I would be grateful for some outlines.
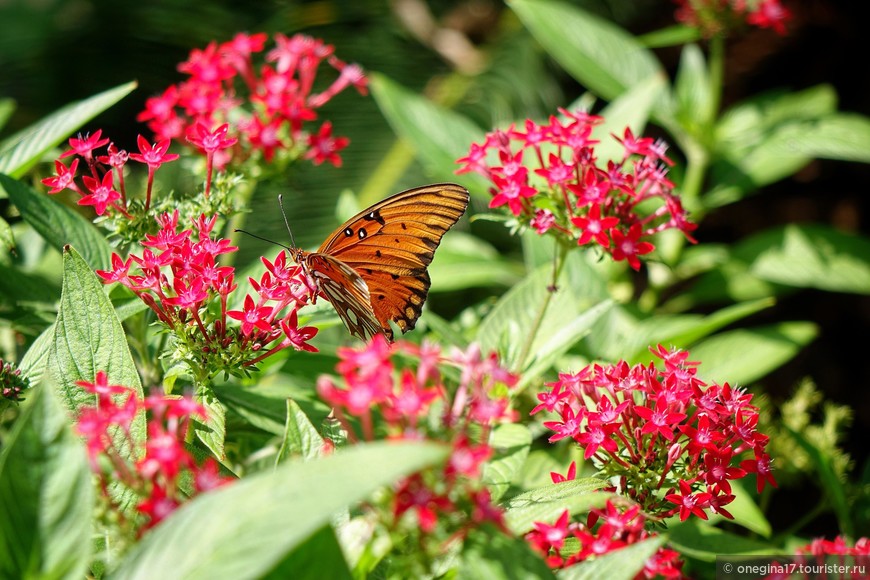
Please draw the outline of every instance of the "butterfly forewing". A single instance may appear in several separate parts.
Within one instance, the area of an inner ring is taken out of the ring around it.
[[[422,311],[430,283],[427,267],[431,261],[444,233],[454,225],[465,211],[469,197],[466,189],[456,184],[434,184],[401,192],[374,205],[348,220],[323,243],[317,252],[307,255],[309,273],[316,277],[320,273],[321,290],[333,304],[351,333],[365,339],[374,326],[388,338],[392,339],[389,321],[393,320],[403,332],[413,328]],[[368,292],[360,292],[352,272],[364,282]]]

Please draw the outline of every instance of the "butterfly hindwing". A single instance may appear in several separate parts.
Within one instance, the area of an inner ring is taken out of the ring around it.
[[[383,328],[376,318],[372,309],[369,289],[365,281],[350,267],[329,255],[317,253],[309,253],[303,259],[307,269],[322,293],[332,305],[350,333],[365,341],[381,332],[392,341],[392,331],[388,324]]]

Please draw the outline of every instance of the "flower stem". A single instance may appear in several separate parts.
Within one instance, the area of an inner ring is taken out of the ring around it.
[[[558,291],[557,284],[560,275],[565,262],[565,258],[567,254],[567,248],[565,244],[557,243],[554,259],[552,283],[547,289],[544,299],[530,328],[517,360],[517,372],[521,371],[526,366],[525,362],[530,353],[533,344],[542,325],[545,314],[554,294]]]

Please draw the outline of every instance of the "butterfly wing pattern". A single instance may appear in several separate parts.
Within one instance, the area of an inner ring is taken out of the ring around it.
[[[296,260],[316,282],[323,296],[330,301],[351,334],[366,341],[379,332],[392,342],[393,334],[389,321],[393,321],[403,333],[413,329],[420,315],[430,287],[430,279],[427,269],[443,236],[458,220],[466,210],[469,198],[468,192],[463,186],[445,183],[414,188],[394,195],[351,217],[327,239],[316,252],[297,251]]]

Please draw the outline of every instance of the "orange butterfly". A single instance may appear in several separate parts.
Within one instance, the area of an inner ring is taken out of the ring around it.
[[[403,333],[413,329],[421,313],[431,283],[427,269],[445,232],[451,228],[465,212],[470,195],[464,187],[454,184],[444,183],[424,186],[397,193],[352,217],[331,234],[315,253],[295,248],[291,249],[291,256],[315,282],[322,296],[330,302],[351,334],[365,341],[380,333],[392,342],[394,334],[388,321],[393,320]]]

